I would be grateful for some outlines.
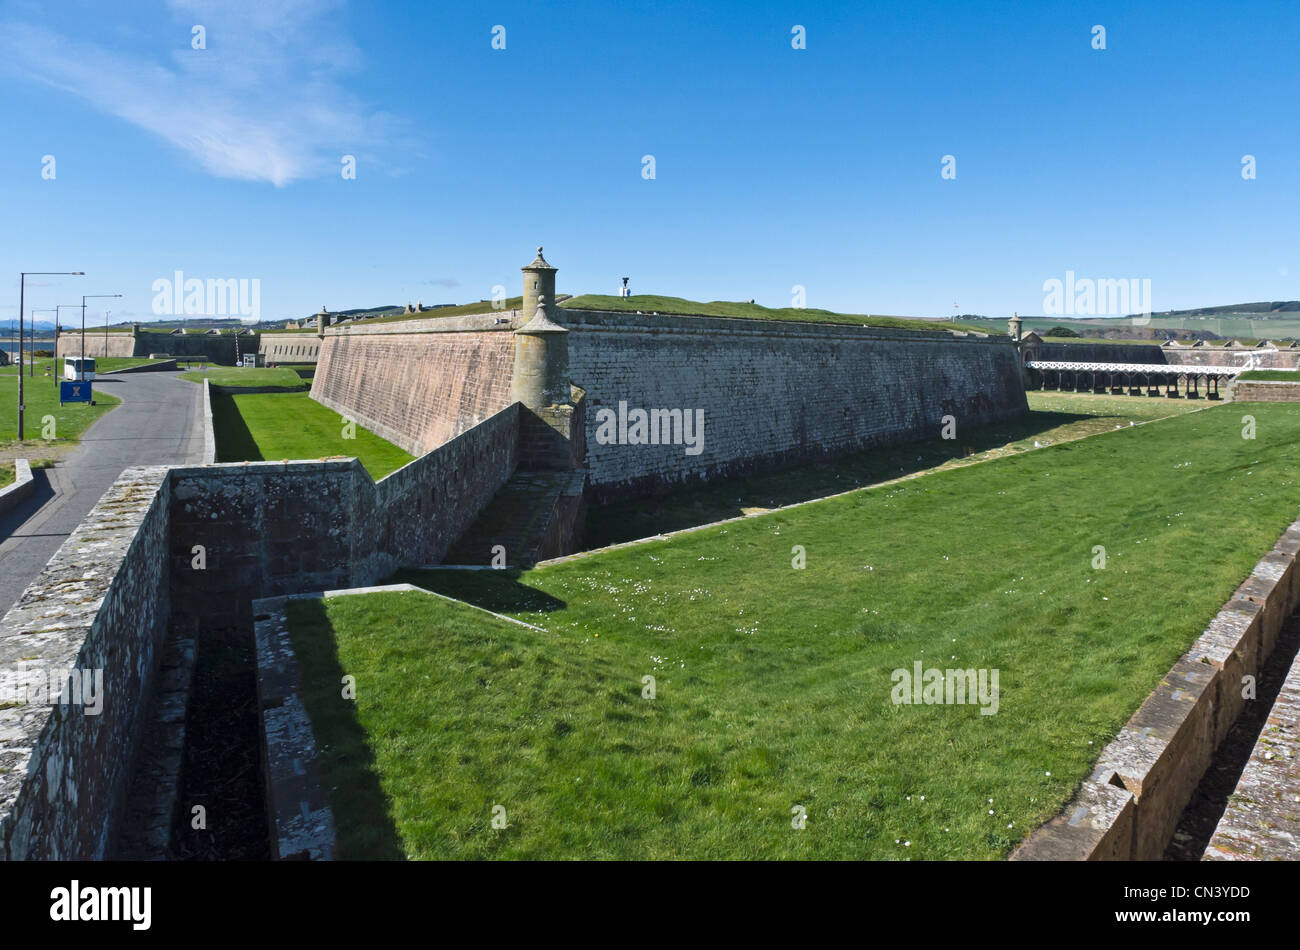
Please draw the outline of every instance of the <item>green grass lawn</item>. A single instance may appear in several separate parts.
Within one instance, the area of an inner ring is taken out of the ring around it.
[[[310,388],[299,374],[292,369],[280,367],[274,368],[253,368],[214,366],[210,365],[206,371],[195,370],[181,374],[179,378],[201,384],[206,377],[212,384],[230,387],[257,387],[272,386],[302,388]]]
[[[629,298],[607,295],[586,294],[569,299],[561,304],[561,308],[616,311],[631,311],[783,321],[858,325],[913,330],[939,331],[955,329],[997,334],[1006,334],[1006,325],[994,328],[941,321],[873,315],[840,313],[814,308],[771,308],[743,302],[723,301],[698,302],[677,297],[650,295],[637,295]]]
[[[307,393],[229,394],[214,392],[212,396],[213,423],[217,446],[217,461],[298,460],[345,456],[358,458],[376,481],[413,460],[412,456],[360,426],[355,426],[355,438],[344,439],[344,422],[339,414],[312,400]]]
[[[0,490],[13,482],[16,476],[14,463],[7,461],[0,461]]]
[[[1293,370],[1251,370],[1238,375],[1237,380],[1277,381],[1300,382],[1300,372]]]
[[[779,471],[768,471],[674,491],[656,498],[640,498],[591,508],[587,514],[583,539],[585,548],[594,548],[767,510],[941,468],[959,467],[1062,442],[1202,408],[1205,404],[1189,400],[1033,391],[1026,394],[1032,412],[1020,419],[958,431],[956,440],[931,439],[866,450],[824,462],[807,463]]]
[[[57,388],[52,377],[43,375],[44,366],[38,362],[35,377],[24,375],[25,425],[25,443],[35,446],[57,442],[73,441],[100,416],[120,403],[120,399],[97,387],[93,390],[96,406],[82,403],[59,406]],[[12,366],[0,371],[0,445],[14,444],[17,436],[17,398],[18,380]],[[47,416],[54,416],[53,439],[43,439]]]
[[[482,858],[1000,858],[1067,801],[1102,749],[1300,510],[1300,413],[1292,405],[1251,403],[1258,438],[1242,439],[1242,404],[1232,404],[887,485],[785,511],[526,571],[410,571],[398,577],[542,626],[539,633],[416,594],[386,594],[291,604],[292,635],[305,665],[303,697],[316,724],[345,857]],[[894,705],[892,670],[935,667],[999,670],[999,712],[982,716],[977,705]],[[341,675],[356,676],[356,703],[339,698]],[[794,545],[806,548],[806,569],[792,567]],[[1095,545],[1107,548],[1106,569],[1094,569]],[[491,827],[496,805],[504,807],[508,828]],[[656,698],[643,698],[645,676],[655,676]],[[794,808],[807,812],[806,828],[791,827]]]
[[[96,372],[101,373],[119,370],[164,361],[145,358],[130,358],[96,357]],[[46,374],[55,362],[48,358],[41,358],[36,361],[35,370],[35,378],[45,378],[48,383],[50,377]],[[0,369],[0,376],[16,375],[16,368],[11,365]],[[31,368],[25,363],[25,369],[30,378]],[[59,359],[60,374],[63,363]]]
[[[96,372],[108,372],[158,363],[166,361],[146,358],[96,358]]]

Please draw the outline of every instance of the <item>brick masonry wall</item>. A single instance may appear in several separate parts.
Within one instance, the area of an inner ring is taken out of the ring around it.
[[[1011,418],[1028,411],[1016,351],[1008,340],[852,327],[568,311],[561,309],[557,321],[570,328],[569,356],[572,381],[587,391],[586,422],[587,462],[596,499],[655,490],[678,483],[716,477],[772,464],[833,455],[863,447],[939,435],[942,416],[953,415],[959,428]],[[704,410],[703,451],[687,456],[682,445],[601,445],[597,438],[601,409],[616,409],[621,400],[630,408]]]
[[[314,334],[300,333],[292,334],[263,334],[260,339],[258,352],[265,357],[265,363],[314,363],[318,361],[322,340]]]
[[[155,678],[170,605],[166,571],[169,488],[166,468],[127,469],[57,552],[41,574],[0,622],[0,676],[35,670],[102,670],[103,696],[100,714],[88,716],[81,706],[0,702],[0,859],[100,859],[106,855],[120,822],[146,702]]]
[[[327,331],[312,386],[311,397],[418,457],[510,405],[514,358],[513,313],[497,318],[415,320],[363,328],[337,328]],[[510,321],[497,326],[495,319]]]
[[[1234,401],[1289,402],[1300,402],[1300,381],[1294,383],[1259,380],[1236,381],[1232,387],[1232,397]]]

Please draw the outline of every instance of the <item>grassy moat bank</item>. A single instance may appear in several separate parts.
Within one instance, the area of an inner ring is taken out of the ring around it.
[[[304,666],[304,699],[316,725],[345,857],[486,858],[1000,858],[1065,802],[1101,750],[1295,516],[1300,498],[1300,411],[1281,404],[1250,404],[1257,437],[1243,439],[1240,405],[1221,406],[1107,434],[881,486],[684,535],[519,572],[411,571],[397,577],[545,628],[542,633],[422,594],[381,594],[291,605],[291,631]],[[997,713],[986,716],[979,705],[894,704],[895,671],[925,668],[1000,671]],[[356,676],[357,701],[340,699],[339,676]]]

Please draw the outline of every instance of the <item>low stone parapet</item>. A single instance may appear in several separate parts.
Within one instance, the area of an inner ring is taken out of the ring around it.
[[[1231,389],[1234,401],[1245,402],[1249,401],[1266,402],[1300,402],[1300,381],[1294,382],[1271,380],[1238,380]]]
[[[1011,860],[1160,860],[1182,814],[1221,743],[1244,708],[1247,677],[1256,677],[1276,643],[1283,624],[1300,601],[1300,573],[1295,566],[1300,547],[1300,521],[1296,520],[1254,570],[1103,752],[1094,770],[1062,813],[1038,828],[1011,856]]]
[[[15,467],[15,480],[10,484],[0,489],[0,515],[4,515],[30,496],[34,490],[34,482],[29,461],[24,459],[15,459],[14,463]]]

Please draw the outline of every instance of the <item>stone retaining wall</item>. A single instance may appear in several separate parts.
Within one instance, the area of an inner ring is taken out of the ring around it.
[[[78,708],[0,702],[0,858],[102,859],[115,841],[168,622],[180,634],[210,631],[250,621],[254,598],[375,583],[402,565],[437,563],[514,471],[518,448],[518,404],[512,405],[375,484],[358,460],[242,463],[127,469],[0,623],[0,676],[35,669],[103,669],[105,700],[101,715],[84,717]]]
[[[24,459],[14,459],[15,479],[8,485],[0,489],[0,515],[5,514],[31,495],[34,490],[34,482],[29,461]]]
[[[1259,380],[1236,380],[1231,389],[1231,394],[1234,401],[1244,402],[1248,401],[1271,402],[1300,402],[1300,381],[1294,382]]]
[[[821,324],[553,309],[550,317],[565,329],[569,380],[586,392],[585,450],[596,498],[660,491],[669,486],[937,434],[949,414],[959,427],[986,424],[1028,412],[1016,351],[1007,339]],[[511,402],[515,345],[520,313],[469,316],[328,329],[312,389],[312,397],[416,455],[424,452]],[[633,409],[704,413],[704,437],[697,455],[678,444],[631,444],[598,439],[601,409],[617,410],[620,402]]]
[[[1300,657],[1296,657],[1287,674],[1245,766],[1201,860],[1300,860],[1300,733],[1296,730],[1300,717]]]
[[[0,677],[65,670],[102,671],[102,707],[96,716],[79,705],[48,705],[41,701],[0,702],[0,859],[100,859],[106,855],[119,825],[147,703],[154,681],[171,602],[167,582],[167,531],[170,494],[166,467],[128,469],[105,494],[0,622]]]

